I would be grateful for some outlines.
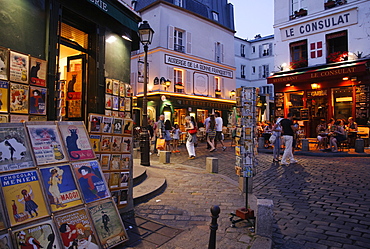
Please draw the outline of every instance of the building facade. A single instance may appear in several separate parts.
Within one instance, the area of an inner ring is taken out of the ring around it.
[[[267,84],[267,79],[274,70],[274,54],[273,49],[274,39],[273,35],[262,37],[258,35],[252,40],[246,40],[235,36],[235,47],[234,47],[236,71],[236,84],[237,88],[244,86],[250,86],[259,88],[258,107],[260,121],[270,120],[273,114],[274,94],[273,85]]]
[[[137,1],[135,8],[141,13],[143,20],[147,20],[151,27],[155,31],[152,43],[149,47],[148,58],[148,118],[156,120],[160,114],[164,114],[166,118],[183,128],[185,116],[191,115],[199,122],[203,122],[209,113],[216,111],[221,113],[225,125],[227,124],[229,115],[235,102],[235,98],[232,94],[232,90],[235,90],[235,66],[234,55],[232,46],[234,37],[233,6],[225,1],[196,1],[192,0],[176,1]],[[143,90],[143,54],[141,50],[131,56],[131,82],[136,100],[135,122],[140,125]]]
[[[275,1],[275,18],[274,22],[275,34],[275,66],[281,71],[268,78],[268,83],[273,84],[275,89],[276,116],[283,116],[291,112],[304,123],[306,135],[312,137],[316,135],[315,128],[321,119],[347,119],[352,116],[359,125],[367,125],[369,117],[370,83],[369,65],[370,55],[370,21],[368,17],[370,10],[370,1],[364,0],[354,0],[324,1],[288,0],[286,1]]]

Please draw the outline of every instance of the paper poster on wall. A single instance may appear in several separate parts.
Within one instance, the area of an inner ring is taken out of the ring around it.
[[[10,83],[10,112],[13,113],[19,113],[28,114],[29,94],[29,86],[27,85],[20,84],[14,83]]]
[[[0,79],[0,112],[4,112],[7,113],[8,111],[8,103],[9,83],[6,81],[1,81]]]
[[[113,80],[113,86],[112,91],[113,95],[117,96],[119,95],[119,91],[120,83],[118,80]]]
[[[30,86],[30,106],[29,113],[32,114],[46,115],[46,103],[47,89],[38,87]]]
[[[10,81],[14,81],[16,82],[28,84],[29,76],[29,59],[28,55],[12,51],[10,51],[10,63],[9,67],[10,73],[9,72],[10,77]]]
[[[46,81],[47,61],[32,57],[31,56],[30,67],[31,67],[30,72],[30,84],[43,87],[46,87]]]
[[[0,79],[3,80],[8,80],[8,64],[9,54],[8,49],[0,47]]]
[[[81,109],[82,111],[82,70],[79,71],[67,72],[67,91],[66,98],[68,109],[68,117],[73,118],[82,116]]]
[[[105,87],[106,91],[105,92],[109,94],[112,94],[113,92],[113,80],[109,78],[106,78],[105,82],[106,84],[105,83],[106,89]]]

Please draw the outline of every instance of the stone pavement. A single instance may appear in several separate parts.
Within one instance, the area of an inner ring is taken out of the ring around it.
[[[253,179],[253,194],[258,198],[273,199],[274,205],[273,248],[279,249],[314,248],[370,248],[370,199],[369,180],[370,174],[369,157],[350,157],[349,152],[346,157],[339,157],[330,153],[320,156],[312,151],[301,156],[299,151],[295,156],[299,163],[285,167],[272,163],[271,151],[267,150],[258,155],[259,162],[257,174]],[[181,153],[171,154],[171,164],[159,164],[157,155],[151,155],[152,168],[161,173],[167,178],[168,186],[164,193],[145,203],[141,203],[135,207],[135,214],[184,231],[158,248],[207,248],[209,236],[209,224],[211,220],[209,208],[213,205],[219,205],[221,209],[217,234],[217,248],[249,248],[254,235],[245,224],[238,224],[238,228],[231,228],[228,213],[234,212],[236,208],[244,207],[244,196],[237,187],[238,176],[235,175],[234,168],[235,157],[234,150],[229,143],[226,152],[220,149],[216,152],[211,153],[205,150],[205,144],[201,143],[197,149],[197,157],[193,160],[188,160],[185,146],[180,147]],[[219,157],[219,174],[210,174],[205,172],[206,156]],[[255,199],[250,200],[250,204],[254,210]],[[151,248],[151,247],[134,247],[133,248]]]

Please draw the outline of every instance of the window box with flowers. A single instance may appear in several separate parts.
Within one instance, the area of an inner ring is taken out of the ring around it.
[[[344,61],[348,60],[348,52],[336,51],[338,52],[334,52],[329,54],[326,59],[327,59],[327,63],[331,63]]]
[[[294,16],[297,17],[302,17],[307,15],[307,10],[301,8],[299,11],[294,11]]]
[[[176,83],[175,86],[176,89],[184,89],[184,87],[182,83],[180,82],[178,83]]]
[[[325,3],[324,4],[325,9],[328,9],[336,6],[336,2],[333,0],[329,0]]]
[[[293,71],[293,69],[303,68],[308,66],[308,62],[307,59],[303,59],[295,61],[294,61],[290,63],[290,67]]]

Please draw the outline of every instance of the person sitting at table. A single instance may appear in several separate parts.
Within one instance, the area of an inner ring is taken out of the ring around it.
[[[348,120],[348,124],[347,128],[348,126],[348,131],[352,132],[353,131],[358,131],[358,126],[356,122],[354,122],[353,117],[349,117]]]
[[[346,140],[345,130],[344,129],[342,120],[339,120],[335,122],[333,126],[331,126],[331,132],[329,133],[330,139],[330,147],[333,153],[334,152],[338,152],[338,144],[336,143],[340,142],[339,143],[345,140]]]
[[[334,118],[330,118],[328,124],[327,125],[327,129],[330,130],[331,130],[331,128],[334,124],[335,123],[335,119]]]
[[[348,120],[347,131],[348,129],[348,140],[350,147],[354,147],[357,134],[358,128],[357,124],[358,123],[354,122],[353,117],[349,117]]]
[[[324,119],[321,119],[319,124],[316,129],[318,142],[318,149],[323,148],[325,149],[327,142],[327,137],[326,135],[322,135],[326,133],[327,129],[326,123]]]

